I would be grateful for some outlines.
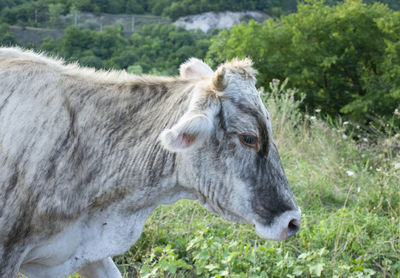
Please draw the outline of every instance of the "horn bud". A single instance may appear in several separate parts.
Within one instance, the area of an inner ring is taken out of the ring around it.
[[[222,92],[226,89],[227,85],[226,79],[225,76],[226,71],[225,67],[221,67],[223,68],[218,68],[214,76],[212,81],[213,87],[213,89],[217,91]]]

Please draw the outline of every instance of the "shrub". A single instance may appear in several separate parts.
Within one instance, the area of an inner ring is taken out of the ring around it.
[[[347,0],[335,6],[324,5],[323,0],[311,0],[298,5],[298,12],[282,17],[278,20],[270,19],[262,24],[251,22],[232,28],[230,32],[222,31],[211,42],[208,59],[216,63],[237,56],[250,56],[255,61],[255,66],[259,71],[259,85],[268,87],[268,82],[273,78],[284,79],[288,76],[290,85],[299,89],[306,94],[304,103],[310,110],[321,109],[325,113],[335,116],[339,113],[357,121],[367,121],[366,115],[375,115],[390,117],[400,101],[400,13],[390,10],[387,6],[377,3],[370,5],[365,4],[360,0]]]

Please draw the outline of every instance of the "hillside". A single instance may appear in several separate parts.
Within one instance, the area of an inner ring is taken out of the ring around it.
[[[76,13],[59,16],[56,24],[49,22],[43,22],[40,27],[28,26],[22,26],[14,25],[10,26],[10,30],[15,34],[17,43],[24,45],[38,48],[45,38],[51,38],[57,41],[64,35],[65,29],[71,26],[79,26],[79,28],[87,29],[97,31],[101,31],[108,26],[121,26],[124,36],[128,38],[132,35],[133,32],[138,31],[144,26],[154,24],[171,24],[171,21],[167,18],[158,16],[148,15],[109,14],[104,13],[96,15],[92,13],[80,12],[81,13],[76,12]]]
[[[174,21],[180,17],[184,16],[209,12],[216,12],[229,11],[238,12],[250,10],[264,12],[277,16],[286,13],[295,11],[296,7],[296,0],[290,0],[277,1],[271,0],[230,0],[218,1],[204,0],[200,1],[194,0],[147,0],[143,1],[129,0],[107,1],[81,1],[41,0],[37,1],[29,0],[10,0],[5,2],[0,2],[0,20],[5,23],[12,24],[40,25],[45,22],[52,21],[57,21],[57,15],[61,15],[72,14],[76,11],[81,12],[88,12],[96,14],[106,13],[111,14],[149,14],[158,16],[167,17]]]
[[[92,13],[83,12],[70,14],[64,16],[60,15],[55,25],[50,22],[43,22],[40,26],[42,27],[22,26],[14,25],[9,27],[15,35],[18,42],[24,45],[39,47],[43,39],[47,37],[57,40],[61,38],[66,28],[70,26],[78,26],[82,28],[98,31],[102,31],[106,26],[121,26],[124,36],[128,38],[135,32],[139,32],[144,26],[154,24],[161,24],[166,25],[173,24],[178,27],[188,30],[194,30],[199,29],[204,32],[208,32],[215,29],[230,29],[234,25],[240,24],[242,22],[247,22],[252,19],[261,22],[269,17],[264,13],[247,11],[245,12],[220,12],[222,13],[209,12],[197,15],[187,16],[180,18],[174,22],[165,17],[150,15],[111,14],[102,13],[97,15]]]
[[[0,22],[15,25],[25,25],[39,27],[50,22],[53,24],[58,24],[59,16],[63,15],[79,13],[91,13],[98,15],[105,13],[108,14],[147,14],[164,17],[174,21],[180,17],[210,12],[221,12],[230,11],[234,12],[255,11],[263,12],[276,17],[295,12],[297,8],[297,0],[283,0],[279,1],[273,0],[221,0],[217,1],[205,0],[200,1],[194,0],[119,0],[115,1],[105,0],[99,1],[89,0],[85,1],[73,0],[69,1],[55,0],[8,0],[6,1],[0,1]],[[386,4],[391,8],[395,10],[400,10],[400,2],[396,0],[364,0],[365,3],[371,4],[377,2]],[[325,0],[326,4],[332,5],[342,2],[342,0]]]
[[[208,32],[215,29],[231,29],[234,25],[238,25],[242,22],[247,22],[250,20],[254,20],[258,22],[261,22],[268,18],[267,14],[260,12],[249,11],[241,12],[232,12],[229,11],[225,12],[221,12],[217,13],[213,12],[209,12],[197,15],[186,16],[179,18],[173,24],[179,27],[182,27],[187,30],[194,30],[199,29],[204,32]]]

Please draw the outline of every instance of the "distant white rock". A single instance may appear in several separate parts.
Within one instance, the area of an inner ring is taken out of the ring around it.
[[[196,15],[181,17],[176,21],[175,20],[174,25],[181,27],[187,30],[194,29],[199,29],[205,32],[214,29],[230,29],[234,25],[240,24],[241,22],[246,21],[250,19],[254,19],[256,21],[261,22],[270,17],[266,14],[261,12],[254,11],[238,12],[233,12],[228,11],[224,12],[217,13],[213,12],[209,12]]]

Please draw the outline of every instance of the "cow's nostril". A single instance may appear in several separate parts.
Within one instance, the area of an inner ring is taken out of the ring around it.
[[[294,219],[290,220],[290,221],[288,225],[288,237],[290,237],[297,233],[297,232],[300,228],[300,221],[297,219]]]

